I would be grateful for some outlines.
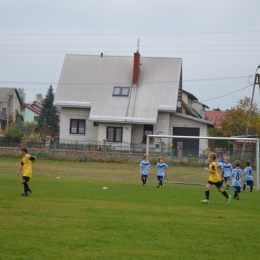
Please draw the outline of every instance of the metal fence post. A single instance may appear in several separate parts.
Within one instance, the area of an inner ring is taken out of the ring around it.
[[[54,154],[52,155],[54,155],[53,159],[56,160],[56,141],[54,139]]]

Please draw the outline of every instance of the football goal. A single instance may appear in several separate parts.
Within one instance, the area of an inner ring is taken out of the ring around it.
[[[240,160],[242,172],[246,166],[246,161],[250,161],[254,174],[254,184],[257,190],[259,190],[259,138],[227,137],[213,137],[191,136],[158,135],[147,135],[146,146],[146,152],[149,156],[149,161],[155,163],[158,157],[163,157],[165,161],[169,166],[166,172],[166,176],[165,181],[172,183],[199,184],[205,185],[209,176],[208,172],[204,171],[204,167],[208,167],[207,155],[211,152],[213,152],[217,154],[216,162],[218,162],[224,153],[228,158],[233,167],[236,160]],[[156,174],[152,174],[149,181],[156,181]],[[244,177],[242,177],[241,185],[243,185]]]

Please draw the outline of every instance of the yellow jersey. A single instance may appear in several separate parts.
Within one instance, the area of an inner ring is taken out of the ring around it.
[[[218,170],[218,168],[216,162],[212,162],[211,164],[210,162],[209,169],[209,170],[214,171],[214,173],[210,173],[209,181],[213,182],[217,183],[215,182],[219,182],[221,181],[220,176]]]
[[[33,161],[37,158],[34,156],[32,156],[28,154],[26,154],[22,159],[21,165],[23,165],[23,176],[30,177],[31,179],[32,175],[32,165]]]

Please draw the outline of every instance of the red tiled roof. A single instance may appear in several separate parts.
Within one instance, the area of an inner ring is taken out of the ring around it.
[[[34,112],[35,113],[39,115],[40,115],[41,112],[30,105],[29,104],[25,104],[21,109],[22,110],[25,108],[27,108]]]
[[[42,105],[38,103],[34,102],[31,104],[31,106],[35,106],[41,109],[42,109]]]
[[[222,119],[224,119],[227,112],[225,111],[211,111],[207,110],[209,111],[205,111],[205,113],[207,120],[213,121],[215,124],[216,128],[223,128],[221,127],[221,123]]]

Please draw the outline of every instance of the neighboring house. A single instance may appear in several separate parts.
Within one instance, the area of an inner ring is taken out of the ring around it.
[[[182,60],[178,58],[163,58],[141,57],[138,52],[132,57],[108,56],[66,55],[55,96],[54,105],[60,107],[60,140],[83,141],[90,141],[101,142],[106,139],[114,145],[121,146],[128,144],[141,144],[145,135],[150,134],[179,135],[208,136],[208,128],[213,126],[213,122],[197,117],[182,114]]]
[[[0,130],[4,131],[5,130],[6,130],[9,124],[15,120],[16,113],[20,113],[20,109],[22,105],[22,102],[18,92],[16,88],[0,88]]]
[[[24,122],[37,122],[41,112],[42,106],[43,105],[39,104],[35,101],[31,104],[25,104],[21,109],[21,113],[19,114],[22,114],[24,119]]]
[[[207,120],[209,120],[215,123],[215,127],[219,129],[223,128],[221,126],[221,124],[222,120],[226,118],[225,117],[227,112],[225,111],[221,111],[220,109],[216,109],[214,110],[207,110],[206,112],[206,116]]]
[[[182,109],[182,113],[188,115],[196,117],[205,119],[205,111],[206,107],[208,109],[210,108],[206,105],[198,101],[198,98],[197,98],[192,94],[184,90],[182,90],[182,102],[183,106]]]

